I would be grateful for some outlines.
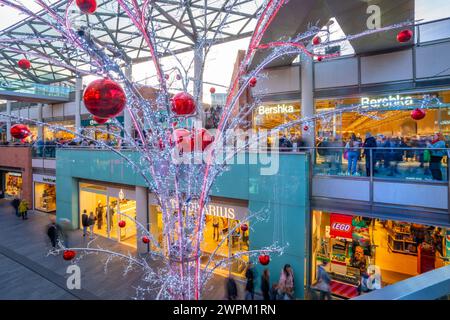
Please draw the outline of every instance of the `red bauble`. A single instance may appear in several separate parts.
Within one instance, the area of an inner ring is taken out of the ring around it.
[[[24,58],[18,61],[18,67],[25,70],[31,68],[31,64],[29,60]]]
[[[251,87],[255,87],[257,83],[257,79],[254,77],[252,77],[249,82],[249,86]]]
[[[248,225],[246,224],[242,224],[240,228],[243,232],[247,231],[248,229]]]
[[[178,128],[173,131],[173,140],[179,151],[184,152],[191,152],[194,148],[194,140],[192,137],[191,132],[183,128]]]
[[[209,131],[203,128],[195,132],[195,140],[193,145],[194,145],[196,151],[200,151],[200,149],[199,147],[201,143],[201,151],[203,151],[213,142],[214,138],[209,132]]]
[[[191,115],[195,111],[196,107],[194,99],[191,95],[185,92],[180,92],[175,95],[171,100],[172,108],[172,112],[179,116]]]
[[[111,118],[116,116],[124,110],[126,103],[126,99],[125,92],[119,84],[109,79],[104,78],[96,80],[90,83],[85,90],[83,97],[84,103],[87,109],[91,114],[100,118]]]
[[[211,87],[209,91],[210,91],[211,94],[214,94],[216,91],[215,87]]]
[[[413,36],[413,32],[411,30],[407,29],[400,31],[397,35],[397,41],[400,43],[405,43],[411,40],[412,36]]]
[[[318,56],[317,59],[317,61],[321,62],[323,59],[323,57],[322,56]]]
[[[10,132],[13,137],[17,139],[24,139],[28,137],[31,133],[29,128],[25,125],[21,124],[16,124],[11,127]]]
[[[167,81],[169,79],[169,75],[167,74],[165,74],[164,77]]]
[[[181,76],[178,74],[177,73],[176,78],[177,80],[181,80]]]
[[[262,254],[264,255],[260,255],[259,258],[259,262],[263,265],[268,265],[270,261],[270,256],[268,255]]]
[[[76,0],[76,4],[80,10],[82,12],[86,14],[92,14],[96,11],[97,7],[97,3],[96,0]]]
[[[126,226],[126,222],[124,220],[120,220],[122,221],[119,221],[118,225],[120,228],[124,228]]]
[[[103,124],[107,122],[110,119],[106,118],[102,118],[95,116],[93,116],[94,121],[95,121],[99,124]]]
[[[73,250],[65,250],[63,254],[63,259],[67,261],[69,261],[73,259],[76,255],[76,252]]]
[[[426,115],[426,114],[425,110],[419,108],[415,108],[411,113],[411,118],[415,120],[419,120],[423,119]]]
[[[319,36],[315,36],[312,40],[313,45],[319,45],[321,42],[321,38]]]
[[[147,244],[151,241],[150,240],[147,236],[143,236],[142,238],[142,242],[146,244]]]
[[[308,131],[309,129],[309,128],[306,124],[303,128],[304,131]]]

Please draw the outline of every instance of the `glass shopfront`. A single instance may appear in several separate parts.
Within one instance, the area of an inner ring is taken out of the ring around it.
[[[450,91],[428,92],[431,97],[437,97],[442,104],[434,108],[426,109],[426,116],[422,120],[416,121],[411,118],[411,110],[422,107],[413,99],[422,99],[424,94],[407,94],[405,93],[382,96],[366,96],[337,99],[317,99],[315,102],[316,113],[337,109],[354,105],[362,105],[379,106],[379,111],[363,114],[356,112],[344,112],[322,119],[316,120],[315,131],[316,137],[318,141],[346,141],[352,133],[363,139],[368,131],[374,136],[379,134],[389,137],[396,137],[414,140],[423,137],[431,137],[435,132],[440,132],[447,136],[450,136]],[[401,110],[395,110],[395,105],[399,105],[403,106]]]
[[[48,213],[56,213],[56,181],[55,177],[44,176],[38,175],[33,175],[34,187],[34,209],[37,210]]]
[[[2,190],[4,198],[21,198],[22,191],[23,185],[22,173],[18,172],[4,171],[0,171],[1,172],[2,186]]]
[[[246,224],[247,228],[235,228],[240,221],[246,217],[247,208],[217,201],[208,205],[203,236],[203,240],[201,244],[202,256],[202,263],[204,267],[211,260],[208,266],[209,269],[220,262],[229,261],[229,263],[222,263],[215,271],[225,275],[232,274],[243,277],[245,276],[245,270],[248,259],[248,255],[238,255],[242,252],[249,250],[249,235],[250,231],[248,223]],[[164,225],[161,208],[157,205],[154,196],[150,195],[150,203],[149,216],[150,230],[154,238],[158,240],[160,246],[165,252],[166,248],[163,247],[163,229]],[[188,213],[182,212],[185,218],[193,218],[197,204],[193,203]],[[177,207],[174,202],[173,208]],[[236,258],[232,258],[236,255]]]
[[[271,130],[283,124],[301,119],[301,107],[300,102],[296,101],[279,101],[281,102],[264,103],[254,109],[252,117],[252,125],[254,130]],[[293,126],[280,132],[280,135],[283,135],[294,143],[299,144],[302,134],[302,126]],[[268,144],[271,145],[272,143],[271,139],[269,138]]]
[[[117,138],[113,135],[119,136],[123,136],[121,129],[113,124],[112,120],[108,120],[105,124],[99,124],[91,118],[87,119],[81,120],[81,126],[88,129],[94,131],[84,132],[84,133],[89,136],[97,140],[109,142],[113,145],[117,145],[119,142]],[[115,118],[123,125],[124,123],[124,116],[119,116]],[[113,133],[114,135],[104,133],[104,131],[108,131]]]
[[[94,222],[93,232],[98,235],[113,239],[130,246],[136,248],[137,242],[136,236],[137,232],[136,225],[133,219],[136,219],[136,204],[134,190],[123,188],[117,188],[95,183],[79,182],[80,216],[80,228],[83,228],[81,223],[83,211],[86,210],[88,216],[92,214]],[[125,221],[125,227],[119,228],[119,221]]]
[[[317,266],[324,261],[329,262],[326,269],[332,279],[331,286],[332,295],[342,298],[351,298],[369,291],[375,290],[434,269],[449,264],[448,239],[449,230],[442,227],[422,225],[413,223],[362,217],[314,210],[312,216],[312,244],[311,283],[315,283],[317,275]]]

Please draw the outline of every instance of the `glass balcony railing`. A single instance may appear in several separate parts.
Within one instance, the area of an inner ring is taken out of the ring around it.
[[[28,83],[25,85],[20,82],[4,82],[0,81],[0,91],[11,91],[19,93],[27,94],[31,94],[50,97],[61,98],[69,98],[69,93],[75,89],[69,86],[48,85],[35,83]]]
[[[326,147],[322,148],[313,148],[313,175],[360,177],[371,177],[389,179],[411,180],[416,181],[448,181],[448,155],[450,149],[426,148],[357,148],[347,151],[342,147]]]

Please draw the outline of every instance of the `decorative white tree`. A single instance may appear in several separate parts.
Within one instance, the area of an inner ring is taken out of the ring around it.
[[[301,55],[301,60],[317,57],[319,61],[333,56],[314,52],[323,52],[326,47],[375,33],[412,26],[410,22],[373,30],[332,41],[318,41],[317,34],[326,32],[315,26],[290,40],[262,43],[263,36],[286,0],[266,0],[262,6],[247,51],[238,71],[232,80],[214,138],[193,119],[202,119],[202,75],[207,53],[216,42],[228,18],[227,9],[212,37],[208,35],[206,22],[204,35],[198,35],[194,50],[194,57],[197,67],[192,80],[189,76],[192,63],[185,64],[174,54],[179,64],[175,69],[185,91],[171,97],[171,84],[161,63],[160,54],[162,50],[156,40],[156,24],[152,19],[152,12],[159,2],[152,0],[117,0],[115,4],[119,6],[140,34],[151,56],[158,82],[156,100],[146,100],[141,93],[141,85],[134,83],[126,74],[123,69],[131,64],[116,47],[99,42],[90,31],[88,20],[80,19],[80,10],[74,16],[75,0],[68,0],[64,16],[43,0],[34,0],[46,11],[45,15],[34,13],[18,0],[0,0],[0,4],[10,6],[52,28],[56,35],[52,37],[1,38],[0,49],[18,53],[69,69],[81,76],[94,75],[102,77],[88,86],[84,94],[85,105],[99,123],[111,118],[114,125],[122,129],[127,146],[139,155],[138,162],[121,148],[113,147],[103,141],[93,139],[90,129],[71,131],[66,128],[16,116],[11,116],[17,122],[48,126],[53,130],[70,132],[79,138],[87,140],[122,157],[145,181],[147,185],[156,196],[162,213],[164,227],[162,244],[154,238],[146,226],[123,213],[118,214],[133,220],[139,232],[139,238],[145,243],[150,243],[153,249],[145,255],[133,256],[92,247],[91,243],[83,248],[61,248],[51,253],[64,251],[64,258],[71,259],[91,253],[107,254],[108,262],[115,257],[128,261],[127,273],[132,267],[139,267],[144,271],[143,285],[138,288],[138,297],[145,297],[145,293],[157,291],[156,299],[200,299],[205,285],[216,268],[226,265],[239,256],[252,256],[275,254],[282,254],[286,244],[275,244],[258,250],[241,252],[228,259],[215,259],[217,251],[228,237],[224,237],[203,267],[201,263],[201,247],[206,211],[212,186],[216,177],[224,172],[230,159],[238,153],[267,140],[267,135],[262,134],[237,146],[223,158],[219,157],[224,144],[234,137],[230,136],[231,130],[248,128],[247,119],[259,102],[256,95],[251,103],[239,105],[239,99],[248,88],[255,86],[262,70],[271,62],[283,56]],[[355,105],[283,124],[271,131],[275,132],[300,125],[306,134],[312,130],[317,119],[326,121],[339,112],[356,111],[366,115],[377,108]],[[31,43],[38,41],[65,43],[66,52],[61,52],[61,60],[49,56],[44,50],[25,51],[10,44]],[[249,221],[255,222],[266,219],[267,211],[252,213],[228,231],[229,235],[239,228],[244,229]],[[123,110],[130,115],[137,137],[133,137],[114,117]],[[84,14],[88,15],[96,11],[96,0],[79,0],[75,2]],[[250,69],[252,59],[258,50],[266,50],[266,55],[260,64]],[[28,135],[25,128],[16,127],[15,135],[19,137]],[[87,62],[83,68],[71,62],[71,57]],[[223,1],[225,7],[233,8],[238,1]],[[96,128],[102,131],[121,140],[117,133]],[[190,1],[179,1],[180,9],[190,5]],[[433,103],[431,99],[423,99],[424,108]],[[19,67],[26,69],[32,67],[24,61]],[[186,92],[193,81],[192,97]]]

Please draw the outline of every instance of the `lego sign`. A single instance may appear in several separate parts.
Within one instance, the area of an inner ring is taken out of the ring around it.
[[[332,213],[330,216],[330,236],[333,238],[337,238],[335,237],[341,238],[352,239],[352,216],[337,214]]]

